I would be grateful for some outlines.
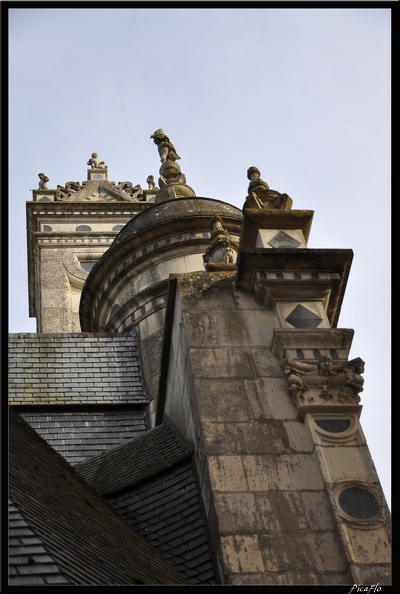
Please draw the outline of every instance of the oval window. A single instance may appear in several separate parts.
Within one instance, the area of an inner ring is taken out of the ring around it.
[[[88,225],[78,225],[75,230],[75,231],[86,232],[91,232],[92,230],[92,228]]]

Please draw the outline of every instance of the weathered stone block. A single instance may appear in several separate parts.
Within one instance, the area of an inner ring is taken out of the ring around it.
[[[315,456],[310,454],[295,454],[291,455],[282,455],[277,458],[277,468],[279,488],[283,490],[320,490],[324,488],[324,483],[318,462]]]
[[[285,386],[285,380],[274,378],[261,378],[256,380],[245,380],[244,384],[248,401],[251,409],[252,417],[260,420],[268,418],[283,419],[296,419],[296,409],[287,392]]]
[[[334,532],[298,533],[287,533],[263,534],[261,538],[265,563],[267,571],[276,572],[284,572],[291,571],[294,566],[299,573],[304,572],[330,571],[343,572],[346,568],[346,563]]]
[[[277,585],[275,586],[287,585],[291,586],[296,585],[319,585],[322,583],[319,575],[314,573],[307,573],[285,572],[282,573],[270,572],[269,573],[247,574],[234,574],[229,576],[229,580],[227,583],[234,585],[250,585]]]
[[[219,529],[221,533],[230,533],[233,525],[238,532],[258,532],[260,525],[260,519],[254,495],[249,493],[237,493],[233,494],[227,493],[222,494],[218,493],[215,496],[214,502],[219,525]]]
[[[227,571],[235,573],[245,573],[264,572],[264,565],[257,537],[243,536],[235,535],[237,536],[226,536],[221,539],[221,549]]]
[[[243,463],[249,487],[249,490],[254,492],[272,489],[277,487],[278,479],[275,457],[255,455],[253,456],[243,456]]]
[[[190,354],[194,375],[200,378],[219,378],[223,377],[234,378],[249,378],[253,375],[250,355],[246,352],[232,348],[218,349],[191,349]]]
[[[284,424],[288,438],[290,447],[295,451],[300,452],[313,452],[314,446],[312,440],[307,428],[302,421],[297,420],[295,421],[284,421]]]
[[[372,584],[381,586],[386,585],[392,585],[392,573],[391,566],[387,564],[385,565],[381,565],[377,563],[359,565],[351,563],[352,583],[359,584]],[[384,592],[383,588],[382,592]]]
[[[244,421],[250,418],[250,408],[245,393],[243,380],[237,379],[230,379],[220,380],[216,379],[210,380],[203,379],[195,381],[199,409],[202,422],[233,422]]]
[[[267,310],[252,309],[243,311],[229,310],[219,312],[215,317],[215,323],[217,331],[219,344],[222,346],[226,345],[233,346],[244,346],[263,345],[268,346],[272,340],[273,330],[275,319],[273,314]]]
[[[213,490],[221,492],[238,491],[249,491],[245,474],[245,470],[241,456],[210,456],[208,459],[208,464],[211,486]]]
[[[259,491],[271,489],[279,489],[291,491],[304,490],[319,490],[323,489],[324,485],[318,464],[314,457],[309,454],[300,454],[286,455],[273,454],[265,455],[243,456],[243,463],[245,467],[250,490],[255,491]]]
[[[333,515],[325,491],[305,491],[299,492],[277,491],[272,490],[265,493],[256,495],[257,505],[261,512],[262,522],[261,527],[269,532],[329,530],[333,530]]]
[[[345,571],[347,567],[347,560],[344,555],[340,542],[337,538],[336,532],[332,531],[333,532],[318,532],[308,533],[305,535],[305,539],[308,545],[317,570],[322,572],[327,571],[334,571],[338,572]]]
[[[273,355],[269,349],[254,349],[254,347],[251,351],[253,360],[256,370],[257,374],[261,377],[270,377],[275,378],[280,377],[285,378],[282,368],[277,358]]]
[[[213,316],[208,313],[203,311],[199,312],[183,312],[183,321],[190,345],[194,348],[200,346],[213,346],[218,344],[217,335]]]
[[[268,420],[263,423],[255,422],[215,423],[207,423],[203,425],[204,436],[207,450],[211,455],[232,453],[235,454],[255,454],[288,452],[289,448],[286,432],[282,424],[273,420]]]
[[[350,557],[353,562],[357,564],[391,564],[391,547],[390,536],[385,526],[377,527],[369,530],[361,527],[359,528],[348,526],[344,526],[343,531],[346,536],[345,543],[350,553]]]
[[[179,292],[184,302],[184,309],[191,310],[194,308],[214,310],[234,307],[235,303],[233,292],[233,280],[236,273],[228,272],[215,272],[211,273],[200,271],[185,275],[178,276]]]
[[[321,467],[327,482],[333,482],[351,478],[353,480],[370,481],[372,476],[374,480],[379,481],[369,452],[366,446],[342,446],[336,445],[332,446],[316,447],[316,450],[321,460]]]

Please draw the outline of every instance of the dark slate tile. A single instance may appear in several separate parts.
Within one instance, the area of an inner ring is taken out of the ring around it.
[[[19,553],[28,557],[38,554],[49,555],[54,563],[32,563],[30,567],[22,564],[13,579],[12,585],[44,585],[45,575],[61,573],[58,568],[62,566],[62,575],[72,585],[91,585],[186,584],[185,578],[125,522],[78,474],[64,459],[21,418],[10,409],[9,478],[10,499],[29,527],[35,526],[35,535],[45,546],[27,546],[13,547],[14,556]],[[26,580],[21,572],[26,572]]]

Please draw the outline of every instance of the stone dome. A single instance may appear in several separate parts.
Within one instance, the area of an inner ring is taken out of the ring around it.
[[[134,326],[138,319],[132,317],[133,309],[142,308],[146,305],[137,299],[140,294],[155,303],[156,299],[165,294],[165,287],[170,273],[186,271],[204,271],[202,256],[210,245],[213,217],[220,216],[226,230],[238,241],[240,236],[243,214],[240,209],[222,201],[199,197],[191,197],[171,200],[150,206],[127,223],[117,236],[111,246],[99,259],[90,272],[82,291],[79,313],[82,331],[126,331],[131,325],[127,322],[128,312]],[[122,317],[122,310],[126,313],[125,318],[111,324],[112,312],[116,313],[117,307]]]

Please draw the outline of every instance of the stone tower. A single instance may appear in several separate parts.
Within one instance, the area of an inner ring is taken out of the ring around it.
[[[151,135],[158,149],[161,163],[158,187],[150,178],[148,191],[127,182],[108,182],[108,168],[93,155],[87,182],[34,190],[34,201],[27,204],[30,312],[38,321],[38,333],[71,333],[75,336],[137,336],[144,382],[147,390],[149,427],[155,429],[167,421],[193,449],[193,460],[218,583],[240,585],[390,584],[390,516],[360,423],[364,363],[361,358],[348,359],[354,331],[337,327],[352,259],[352,250],[308,249],[307,244],[314,212],[292,209],[292,198],[268,187],[255,166],[248,169],[249,186],[242,210],[215,199],[196,196],[176,161],[181,158],[162,129]]]
[[[65,186],[57,185],[56,189],[47,189],[48,177],[40,173],[39,189],[33,190],[33,201],[27,203],[28,263],[29,291],[29,315],[37,318],[37,332],[59,332],[80,331],[78,311],[81,291],[89,271],[98,258],[108,249],[117,234],[128,221],[148,206],[155,198],[154,184],[149,183],[149,189],[143,190],[139,184],[134,186],[131,182],[108,182],[108,166],[98,160],[97,153],[92,153],[92,157],[88,162],[87,180],[82,182],[66,182]]]

